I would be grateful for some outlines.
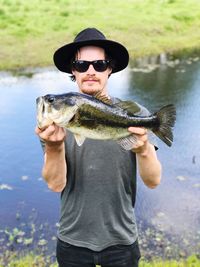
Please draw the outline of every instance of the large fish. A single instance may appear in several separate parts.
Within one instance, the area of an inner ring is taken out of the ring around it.
[[[124,149],[129,150],[133,147],[133,144],[137,141],[135,136],[128,131],[128,127],[132,126],[139,127],[144,127],[150,130],[169,146],[172,146],[173,138],[172,128],[174,125],[176,117],[176,111],[174,105],[169,105],[165,106],[155,113],[148,116],[138,116],[136,115],[140,108],[138,104],[130,101],[119,101],[115,104],[108,98],[99,94],[92,96],[79,93],[71,92],[66,94],[56,95],[49,94],[37,98],[37,123],[39,128],[44,128],[53,123],[69,130],[74,134],[76,141],[79,146],[83,144],[85,138],[105,140],[116,140]]]

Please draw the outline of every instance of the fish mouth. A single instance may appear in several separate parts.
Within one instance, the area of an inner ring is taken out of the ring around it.
[[[42,115],[45,111],[45,106],[43,97],[39,97],[36,99],[37,107],[37,111],[38,113],[42,113]]]
[[[45,106],[44,101],[42,101],[39,103],[40,107],[39,108],[41,113],[44,114],[45,112]]]
[[[46,112],[45,111],[45,106],[43,102],[42,104],[42,113]]]
[[[47,106],[45,105],[45,101],[43,97],[40,97],[36,99],[37,109],[37,126],[41,129],[48,127],[51,123],[52,125],[52,121],[49,117],[46,111]]]

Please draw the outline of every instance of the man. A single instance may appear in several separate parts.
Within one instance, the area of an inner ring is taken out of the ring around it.
[[[73,134],[54,124],[45,129],[36,128],[36,132],[44,143],[44,159],[43,176],[51,190],[61,192],[61,213],[57,247],[57,259],[60,267],[94,267],[96,263],[104,267],[119,267],[124,266],[129,267],[138,266],[140,255],[137,239],[138,238],[134,211],[136,188],[136,160],[140,175],[146,185],[152,189],[160,183],[161,165],[157,158],[154,146],[149,142],[146,129],[133,127],[126,129],[137,137],[137,142],[130,151],[124,151],[116,142],[87,139],[81,147],[77,146]],[[129,56],[125,47],[118,43],[107,39],[101,32],[93,28],[89,28],[80,32],[73,42],[58,49],[54,55],[54,63],[59,70],[72,74],[72,79],[76,81],[80,92],[85,94],[94,95],[100,91],[115,103],[116,99],[110,97],[107,88],[107,82],[110,75],[123,69],[128,65]],[[147,111],[138,105],[138,114],[144,115]]]

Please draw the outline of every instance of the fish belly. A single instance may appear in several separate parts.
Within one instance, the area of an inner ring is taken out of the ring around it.
[[[126,137],[130,135],[130,133],[127,129],[123,128],[115,128],[107,126],[108,127],[106,127],[99,125],[98,127],[94,129],[92,128],[87,128],[79,126],[74,126],[66,127],[68,130],[75,134],[77,134],[85,137],[88,138],[102,140],[116,140],[121,138]]]

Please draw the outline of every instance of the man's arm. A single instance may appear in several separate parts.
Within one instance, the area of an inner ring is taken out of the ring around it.
[[[66,185],[67,179],[66,177],[67,173],[67,169],[65,155],[65,149],[64,140],[66,136],[66,133],[64,129],[53,124],[46,128],[47,129],[42,130],[37,127],[36,127],[35,131],[38,136],[42,139],[43,139],[45,143],[44,166],[43,164],[42,174],[50,189],[55,192],[61,192],[64,188]]]
[[[137,136],[137,144],[133,147],[132,151],[136,153],[136,156],[140,175],[142,179],[146,186],[150,188],[154,188],[158,185],[160,184],[161,176],[161,165],[157,157],[157,155],[155,149],[153,145],[149,143],[146,129],[137,127],[129,127],[129,131]]]

